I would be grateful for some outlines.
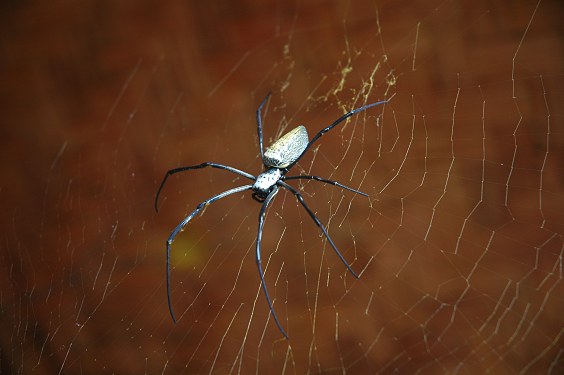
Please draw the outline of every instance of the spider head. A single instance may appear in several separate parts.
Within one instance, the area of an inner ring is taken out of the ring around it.
[[[254,199],[262,202],[268,195],[272,190],[276,184],[281,178],[283,174],[281,168],[270,168],[257,176],[256,180],[252,187]]]

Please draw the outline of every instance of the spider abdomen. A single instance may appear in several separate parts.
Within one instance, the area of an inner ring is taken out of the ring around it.
[[[298,126],[280,138],[269,147],[268,147],[264,153],[263,160],[264,165],[268,167],[280,168],[284,168],[288,166],[298,159],[307,147],[309,140],[306,128],[303,126]]]

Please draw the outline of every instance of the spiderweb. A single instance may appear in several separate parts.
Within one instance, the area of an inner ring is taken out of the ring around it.
[[[82,2],[78,5],[34,3],[3,5],[2,113],[2,216],[0,373],[440,373],[564,373],[563,271],[564,225],[562,101],[563,63],[560,24],[562,6],[555,1],[313,2],[278,2],[267,5],[250,2],[193,4],[173,1],[146,3]],[[261,249],[266,280],[278,317],[291,339],[285,340],[274,323],[261,289],[254,255],[259,205],[247,194],[234,195],[210,205],[175,240],[172,253],[172,300],[179,322],[173,325],[166,304],[164,243],[171,230],[205,198],[248,182],[225,171],[203,169],[172,177],[163,192],[159,215],[153,211],[154,194],[166,169],[209,161],[227,164],[256,175],[261,171],[254,110],[269,90],[273,94],[264,111],[265,147],[297,125],[304,124],[311,136],[350,109],[388,98],[391,103],[359,113],[323,137],[288,175],[311,174],[335,180],[369,194],[369,199],[316,181],[293,181],[360,279],[356,280],[346,269],[308,215],[289,192],[280,192],[268,211]]]

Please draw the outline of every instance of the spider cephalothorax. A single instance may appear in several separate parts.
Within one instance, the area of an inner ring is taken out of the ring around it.
[[[253,184],[245,185],[228,190],[214,196],[200,203],[193,212],[189,215],[173,230],[166,243],[167,293],[169,311],[174,323],[176,319],[172,307],[170,292],[170,253],[171,245],[178,233],[206,206],[229,195],[251,189],[253,198],[262,203],[259,215],[259,221],[256,245],[256,260],[263,291],[276,325],[284,336],[289,338],[279,321],[270,298],[264,277],[261,258],[261,241],[266,211],[281,186],[294,194],[300,203],[321,230],[337,255],[354,277],[358,278],[357,274],[353,271],[342,255],[317,217],[306,204],[300,192],[284,181],[299,179],[314,180],[334,185],[364,196],[368,195],[334,181],[311,175],[302,175],[286,177],[286,173],[295,165],[311,146],[319,138],[334,127],[352,115],[378,105],[387,103],[387,100],[369,104],[346,113],[331,124],[317,133],[310,141],[305,126],[299,126],[282,136],[268,148],[264,152],[263,144],[261,111],[270,96],[270,92],[260,104],[256,112],[260,153],[265,170],[256,177],[248,173],[229,166],[210,162],[206,162],[198,165],[176,168],[168,171],[165,175],[156,195],[155,202],[155,208],[158,212],[158,199],[161,191],[170,175],[180,172],[208,167],[226,170],[252,180]]]

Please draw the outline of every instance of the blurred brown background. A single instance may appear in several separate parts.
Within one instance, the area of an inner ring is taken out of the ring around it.
[[[562,6],[558,1],[403,1],[190,2],[172,1],[3,2],[0,6],[0,99],[2,228],[0,316],[1,372],[6,373],[373,373],[563,373],[564,294],[562,272],[564,223]],[[204,198],[245,182],[223,171],[202,170],[172,179],[164,191],[158,216],[153,209],[154,194],[166,169],[210,160],[228,164],[255,174],[260,171],[254,110],[268,91],[274,92],[265,112],[265,143],[298,124],[306,124],[311,135],[349,109],[394,96],[390,105],[369,110],[321,141],[319,150],[300,163],[302,171],[336,179],[371,194],[368,201],[316,183],[300,184],[311,207],[327,225],[346,258],[363,277],[355,283],[291,195],[280,195],[269,214],[263,240],[263,260],[270,265],[267,280],[280,318],[292,339],[285,342],[269,316],[256,271],[253,247],[259,206],[246,194],[213,205],[178,238],[173,255],[173,303],[181,321],[174,327],[166,306],[164,242],[175,225]]]

